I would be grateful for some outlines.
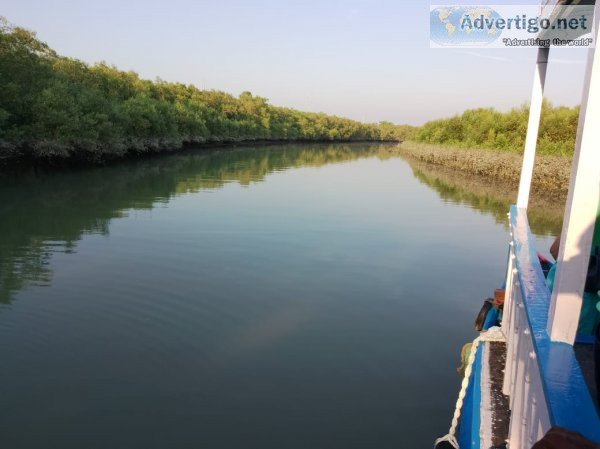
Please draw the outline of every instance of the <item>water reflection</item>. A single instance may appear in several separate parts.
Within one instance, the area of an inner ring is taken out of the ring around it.
[[[280,146],[189,152],[108,167],[51,174],[22,174],[0,179],[0,235],[0,295],[4,302],[19,298],[11,308],[0,307],[3,370],[0,375],[6,412],[0,429],[7,447],[76,447],[96,434],[95,447],[134,446],[165,447],[175,440],[208,447],[295,447],[392,448],[403,442],[409,447],[423,447],[446,428],[459,380],[454,371],[458,349],[471,335],[472,313],[492,287],[502,282],[506,249],[506,230],[467,208],[443,203],[462,203],[502,220],[511,198],[497,200],[499,187],[487,189],[414,165],[411,169],[389,145],[333,145]],[[37,430],[26,435],[18,431],[24,423]],[[269,175],[293,167],[320,167]],[[117,430],[103,433],[99,425]],[[480,251],[464,251],[475,245]]]
[[[11,175],[3,174],[0,183],[0,234],[0,303],[8,303],[14,293],[30,285],[49,285],[52,274],[48,264],[54,252],[74,252],[76,242],[85,234],[108,234],[110,221],[126,215],[129,209],[152,209],[155,204],[168,202],[171,197],[187,193],[220,188],[229,182],[237,182],[243,185],[262,181],[271,172],[306,166],[315,167],[370,157],[391,158],[390,144],[308,145],[304,144],[260,147],[244,147],[177,154],[120,164],[113,166],[57,173],[20,173]]]
[[[0,181],[0,231],[0,303],[8,303],[16,292],[30,285],[49,285],[52,275],[49,263],[54,252],[72,252],[84,233],[108,235],[111,219],[126,216],[128,210],[151,209],[157,204],[168,202],[171,197],[188,193],[220,188],[230,181],[245,185],[263,181],[269,173],[296,167],[315,167],[372,157],[383,159],[398,157],[389,144],[309,145],[308,144],[259,147],[244,147],[177,154],[130,162],[111,166],[57,173],[22,173],[3,176]],[[416,177],[433,189],[445,200],[467,205],[484,213],[493,215],[498,223],[506,224],[506,212],[516,196],[516,191],[475,177],[468,177],[419,162],[408,161]],[[536,234],[556,234],[560,231],[564,199],[549,199],[538,196],[533,198],[529,210],[530,224]]]
[[[436,191],[441,198],[449,202],[467,205],[483,214],[491,214],[498,223],[508,227],[507,215],[510,205],[515,203],[517,195],[517,187],[509,185],[491,182],[488,178],[473,176],[466,176],[455,171],[414,160],[407,160],[416,178]],[[540,192],[533,192],[528,207],[528,218],[533,233],[539,235],[558,235],[561,230],[565,200],[565,196],[546,196]]]

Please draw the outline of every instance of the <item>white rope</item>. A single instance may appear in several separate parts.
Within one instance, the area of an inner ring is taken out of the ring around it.
[[[455,435],[463,404],[472,370],[472,366],[474,362],[479,343],[483,341],[505,341],[505,337],[500,327],[495,326],[490,328],[485,332],[480,333],[479,337],[475,338],[472,344],[468,362],[465,371],[457,401],[451,425],[448,434],[445,435],[435,440],[434,444],[434,448],[441,442],[446,441],[456,449],[460,449]]]

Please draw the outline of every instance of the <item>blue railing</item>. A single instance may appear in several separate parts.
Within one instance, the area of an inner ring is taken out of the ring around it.
[[[550,295],[538,259],[534,241],[529,226],[525,210],[512,205],[509,216],[512,239],[511,252],[512,257],[509,261],[509,269],[516,273],[512,282],[513,290],[507,301],[508,308],[512,308],[512,312],[505,310],[505,318],[516,322],[508,324],[507,340],[515,339],[513,346],[513,366],[510,371],[507,363],[507,376],[512,378],[504,384],[510,386],[511,404],[520,407],[521,420],[525,420],[536,413],[527,410],[528,405],[521,403],[531,398],[514,398],[513,395],[523,395],[523,391],[531,394],[530,390],[517,386],[521,382],[531,382],[533,377],[537,377],[538,373],[529,374],[527,368],[538,368],[544,397],[533,401],[533,407],[546,407],[549,423],[552,427],[557,426],[579,433],[590,440],[600,444],[600,418],[594,404],[571,345],[550,340],[547,330],[548,313],[550,304]],[[526,344],[527,339],[533,347],[534,354],[523,353],[517,346]],[[518,324],[519,307],[523,308],[526,321]],[[511,422],[511,434],[514,427],[519,424]],[[520,368],[522,376],[517,375]],[[520,442],[525,441],[521,435]]]

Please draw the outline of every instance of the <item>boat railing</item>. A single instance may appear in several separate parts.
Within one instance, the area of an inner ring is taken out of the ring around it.
[[[502,327],[507,343],[506,364],[503,391],[510,399],[511,416],[509,434],[509,445],[510,449],[529,448],[553,427],[560,427],[578,433],[595,442],[600,442],[600,419],[583,376],[572,345],[565,343],[551,341],[547,331],[547,322],[551,296],[546,284],[528,222],[525,209],[512,206],[509,214],[510,236],[506,284],[506,299],[504,307]]]

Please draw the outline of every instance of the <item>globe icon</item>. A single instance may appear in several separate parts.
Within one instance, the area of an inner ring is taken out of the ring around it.
[[[430,12],[430,39],[438,45],[451,46],[477,46],[489,44],[497,39],[502,33],[502,29],[497,29],[495,25],[497,19],[502,18],[495,10],[487,6],[477,7],[463,7],[449,6],[447,7],[437,7]],[[481,27],[477,26],[482,23]]]

